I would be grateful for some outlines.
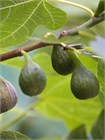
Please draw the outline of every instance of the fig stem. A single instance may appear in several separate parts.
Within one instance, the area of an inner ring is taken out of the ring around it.
[[[82,64],[78,58],[76,51],[75,53],[74,50],[67,50],[68,55],[72,58],[71,59],[74,69],[78,67],[82,66]]]
[[[23,50],[21,50],[21,53],[24,57],[26,62],[32,62],[32,60],[30,56],[29,57],[28,53]]]

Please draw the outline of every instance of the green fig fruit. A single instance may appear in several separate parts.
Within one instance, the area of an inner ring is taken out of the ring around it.
[[[71,59],[70,57],[64,49],[63,51],[63,48],[59,46],[55,45],[54,47],[53,45],[53,49],[51,57],[52,65],[55,71],[59,74],[63,75],[67,75],[73,72],[73,69]]]
[[[71,90],[75,97],[77,97],[79,99],[85,99],[92,98],[98,95],[99,91],[99,83],[97,79],[94,74],[87,69],[79,60],[76,55],[72,52],[70,52],[70,54],[73,59],[74,64],[75,68],[72,75],[71,80]]]
[[[87,69],[83,66],[80,67],[76,69],[75,70],[72,75],[71,82],[71,90],[75,96],[76,97],[80,99],[85,99],[92,98],[98,95],[99,91],[99,83],[97,79],[93,73],[92,73]]]
[[[17,102],[17,98],[16,91],[12,84],[11,83],[0,76],[0,113],[3,113],[11,109],[15,106]]]
[[[21,51],[25,58],[25,62],[21,71],[19,78],[19,83],[20,87],[24,94],[28,95],[29,96],[34,96],[40,94],[44,89],[46,85],[46,76],[44,72],[40,66],[34,62],[32,60],[28,54],[26,52],[22,51]]]

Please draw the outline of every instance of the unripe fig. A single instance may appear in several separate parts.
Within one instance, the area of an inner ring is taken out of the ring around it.
[[[25,62],[20,73],[19,79],[19,83],[20,87],[24,94],[28,95],[29,96],[34,96],[40,94],[44,89],[46,85],[46,76],[44,72],[40,66],[34,62],[33,62],[31,58],[26,52],[22,51],[20,52],[24,55],[25,59]]]
[[[6,112],[7,111],[11,109],[15,106],[17,102],[17,98],[16,91],[12,84],[8,81],[1,77],[0,78],[0,113]]]
[[[83,66],[80,67],[74,70],[73,75],[72,73],[71,84],[71,89],[75,97],[79,98],[80,99],[85,99],[92,98],[98,95],[99,91],[99,83],[97,79],[93,73],[92,73],[87,69]]]
[[[67,75],[73,72],[73,69],[71,59],[70,57],[64,49],[63,51],[63,48],[59,46],[55,45],[54,47],[53,45],[53,49],[51,57],[52,65],[55,71],[59,74],[63,75]]]
[[[72,75],[71,80],[71,90],[75,97],[77,97],[79,99],[85,99],[92,98],[98,95],[99,91],[99,83],[97,79],[93,73],[88,70],[85,66],[83,66],[77,57],[73,52],[70,52],[70,54],[73,59],[74,64],[75,68]]]

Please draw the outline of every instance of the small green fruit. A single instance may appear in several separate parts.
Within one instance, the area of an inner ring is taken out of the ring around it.
[[[52,65],[55,71],[59,74],[63,75],[67,75],[73,72],[73,69],[71,59],[70,57],[64,49],[63,51],[63,48],[59,46],[53,46],[53,49],[51,57]]]
[[[21,89],[23,92],[24,93],[29,96],[33,96],[37,95],[42,92],[46,85],[46,76],[44,72],[40,66],[38,64],[34,63],[30,57],[26,52],[22,51],[22,55],[23,54],[25,58],[25,62],[21,71],[19,78],[19,84],[21,88]]]
[[[17,98],[16,91],[12,84],[11,83],[0,76],[0,113],[3,113],[11,109],[15,106],[17,102]]]
[[[99,91],[99,83],[97,79],[93,73],[92,73],[87,69],[83,66],[80,67],[74,70],[71,80],[71,89],[75,97],[76,97],[80,99],[85,99],[92,98],[98,95]]]
[[[72,60],[72,64],[74,68],[74,69],[71,79],[71,90],[75,97],[77,97],[79,99],[85,99],[92,98],[98,95],[100,87],[99,88],[99,83],[97,79],[93,73],[91,72],[84,66],[83,65],[78,58],[74,52],[70,50],[67,51],[68,55],[70,55],[72,59],[71,62]]]
[[[85,99],[92,98],[98,95],[99,91],[99,83],[97,79],[93,73],[88,70],[88,69],[83,66],[77,57],[73,52],[71,52],[72,58],[75,58],[73,59],[75,68],[72,75],[71,80],[71,90],[75,97],[77,97],[79,99]]]

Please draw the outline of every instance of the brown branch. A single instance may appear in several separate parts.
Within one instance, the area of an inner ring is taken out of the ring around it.
[[[0,54],[0,61],[8,60],[9,59],[23,55],[21,53],[21,50],[23,50],[27,52],[29,52],[36,49],[52,45],[57,45],[62,46],[62,43],[50,43],[40,42],[37,42],[30,44],[24,47],[16,49],[12,51],[6,52],[8,53]],[[105,15],[103,15],[99,17],[94,17],[85,23],[73,29],[67,31],[63,31],[59,36],[58,38],[60,38],[66,36],[74,35],[78,35],[78,31],[82,30],[83,29],[91,27],[101,22],[105,19],[105,17],[104,19]]]
[[[25,52],[29,52],[36,49],[48,46],[55,45],[63,46],[62,43],[50,43],[40,42],[37,42],[30,44],[24,47],[16,49],[12,51],[6,52],[8,53],[0,54],[0,61],[4,61],[15,57],[22,56],[21,51],[22,50],[27,51]]]

